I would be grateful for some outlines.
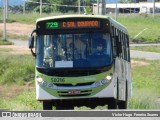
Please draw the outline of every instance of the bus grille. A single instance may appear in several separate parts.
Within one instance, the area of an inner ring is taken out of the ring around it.
[[[86,83],[77,83],[76,85],[68,84],[56,83],[53,84],[57,86],[63,86],[61,87],[65,86],[64,87],[68,86],[66,87],[78,86],[82,86],[91,85],[95,82],[90,82]]]

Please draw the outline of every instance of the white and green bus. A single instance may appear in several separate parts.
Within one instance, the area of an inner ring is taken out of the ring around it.
[[[131,96],[132,83],[131,74],[130,49],[129,51],[129,38],[127,29],[122,25],[111,18],[106,16],[84,15],[69,15],[67,16],[57,16],[44,18],[36,20],[36,28],[31,34],[29,41],[29,47],[33,55],[35,56],[36,66],[35,70],[36,98],[38,101],[42,101],[43,109],[46,110],[51,110],[54,105],[57,111],[58,110],[74,109],[75,106],[85,106],[89,107],[93,109],[98,106],[108,105],[108,109],[127,109],[127,102]]]

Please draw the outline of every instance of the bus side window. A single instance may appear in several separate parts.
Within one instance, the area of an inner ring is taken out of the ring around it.
[[[122,58],[122,48],[121,37],[121,33],[118,29],[117,31],[117,35],[115,36],[116,40],[117,50],[117,56],[121,58]]]
[[[116,39],[114,35],[112,38],[113,43],[112,41],[113,45],[113,54],[115,58],[117,55],[117,48]]]

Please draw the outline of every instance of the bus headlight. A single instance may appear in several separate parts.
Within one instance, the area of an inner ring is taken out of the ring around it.
[[[102,80],[101,79],[101,83],[102,85],[108,83],[112,78],[113,77],[109,75],[107,76],[106,77],[106,78]]]
[[[107,78],[106,79],[110,81],[112,78],[113,77],[109,75],[105,77]]]
[[[107,77],[99,81],[95,82],[94,86],[95,84],[95,87],[98,87],[108,83],[108,81],[109,83],[112,78],[112,76],[108,76],[110,75],[106,76]]]
[[[39,77],[37,78],[36,79],[38,83],[42,83],[43,81],[43,79]]]

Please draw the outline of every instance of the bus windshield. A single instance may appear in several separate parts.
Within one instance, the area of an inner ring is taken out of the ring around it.
[[[42,67],[47,68],[45,67],[56,68],[85,68],[100,67],[110,65],[112,62],[112,49],[111,45],[110,34],[106,33],[90,33],[86,34],[61,34],[45,35],[41,35],[37,36],[36,53],[37,53],[36,60],[36,66],[38,67]]]

